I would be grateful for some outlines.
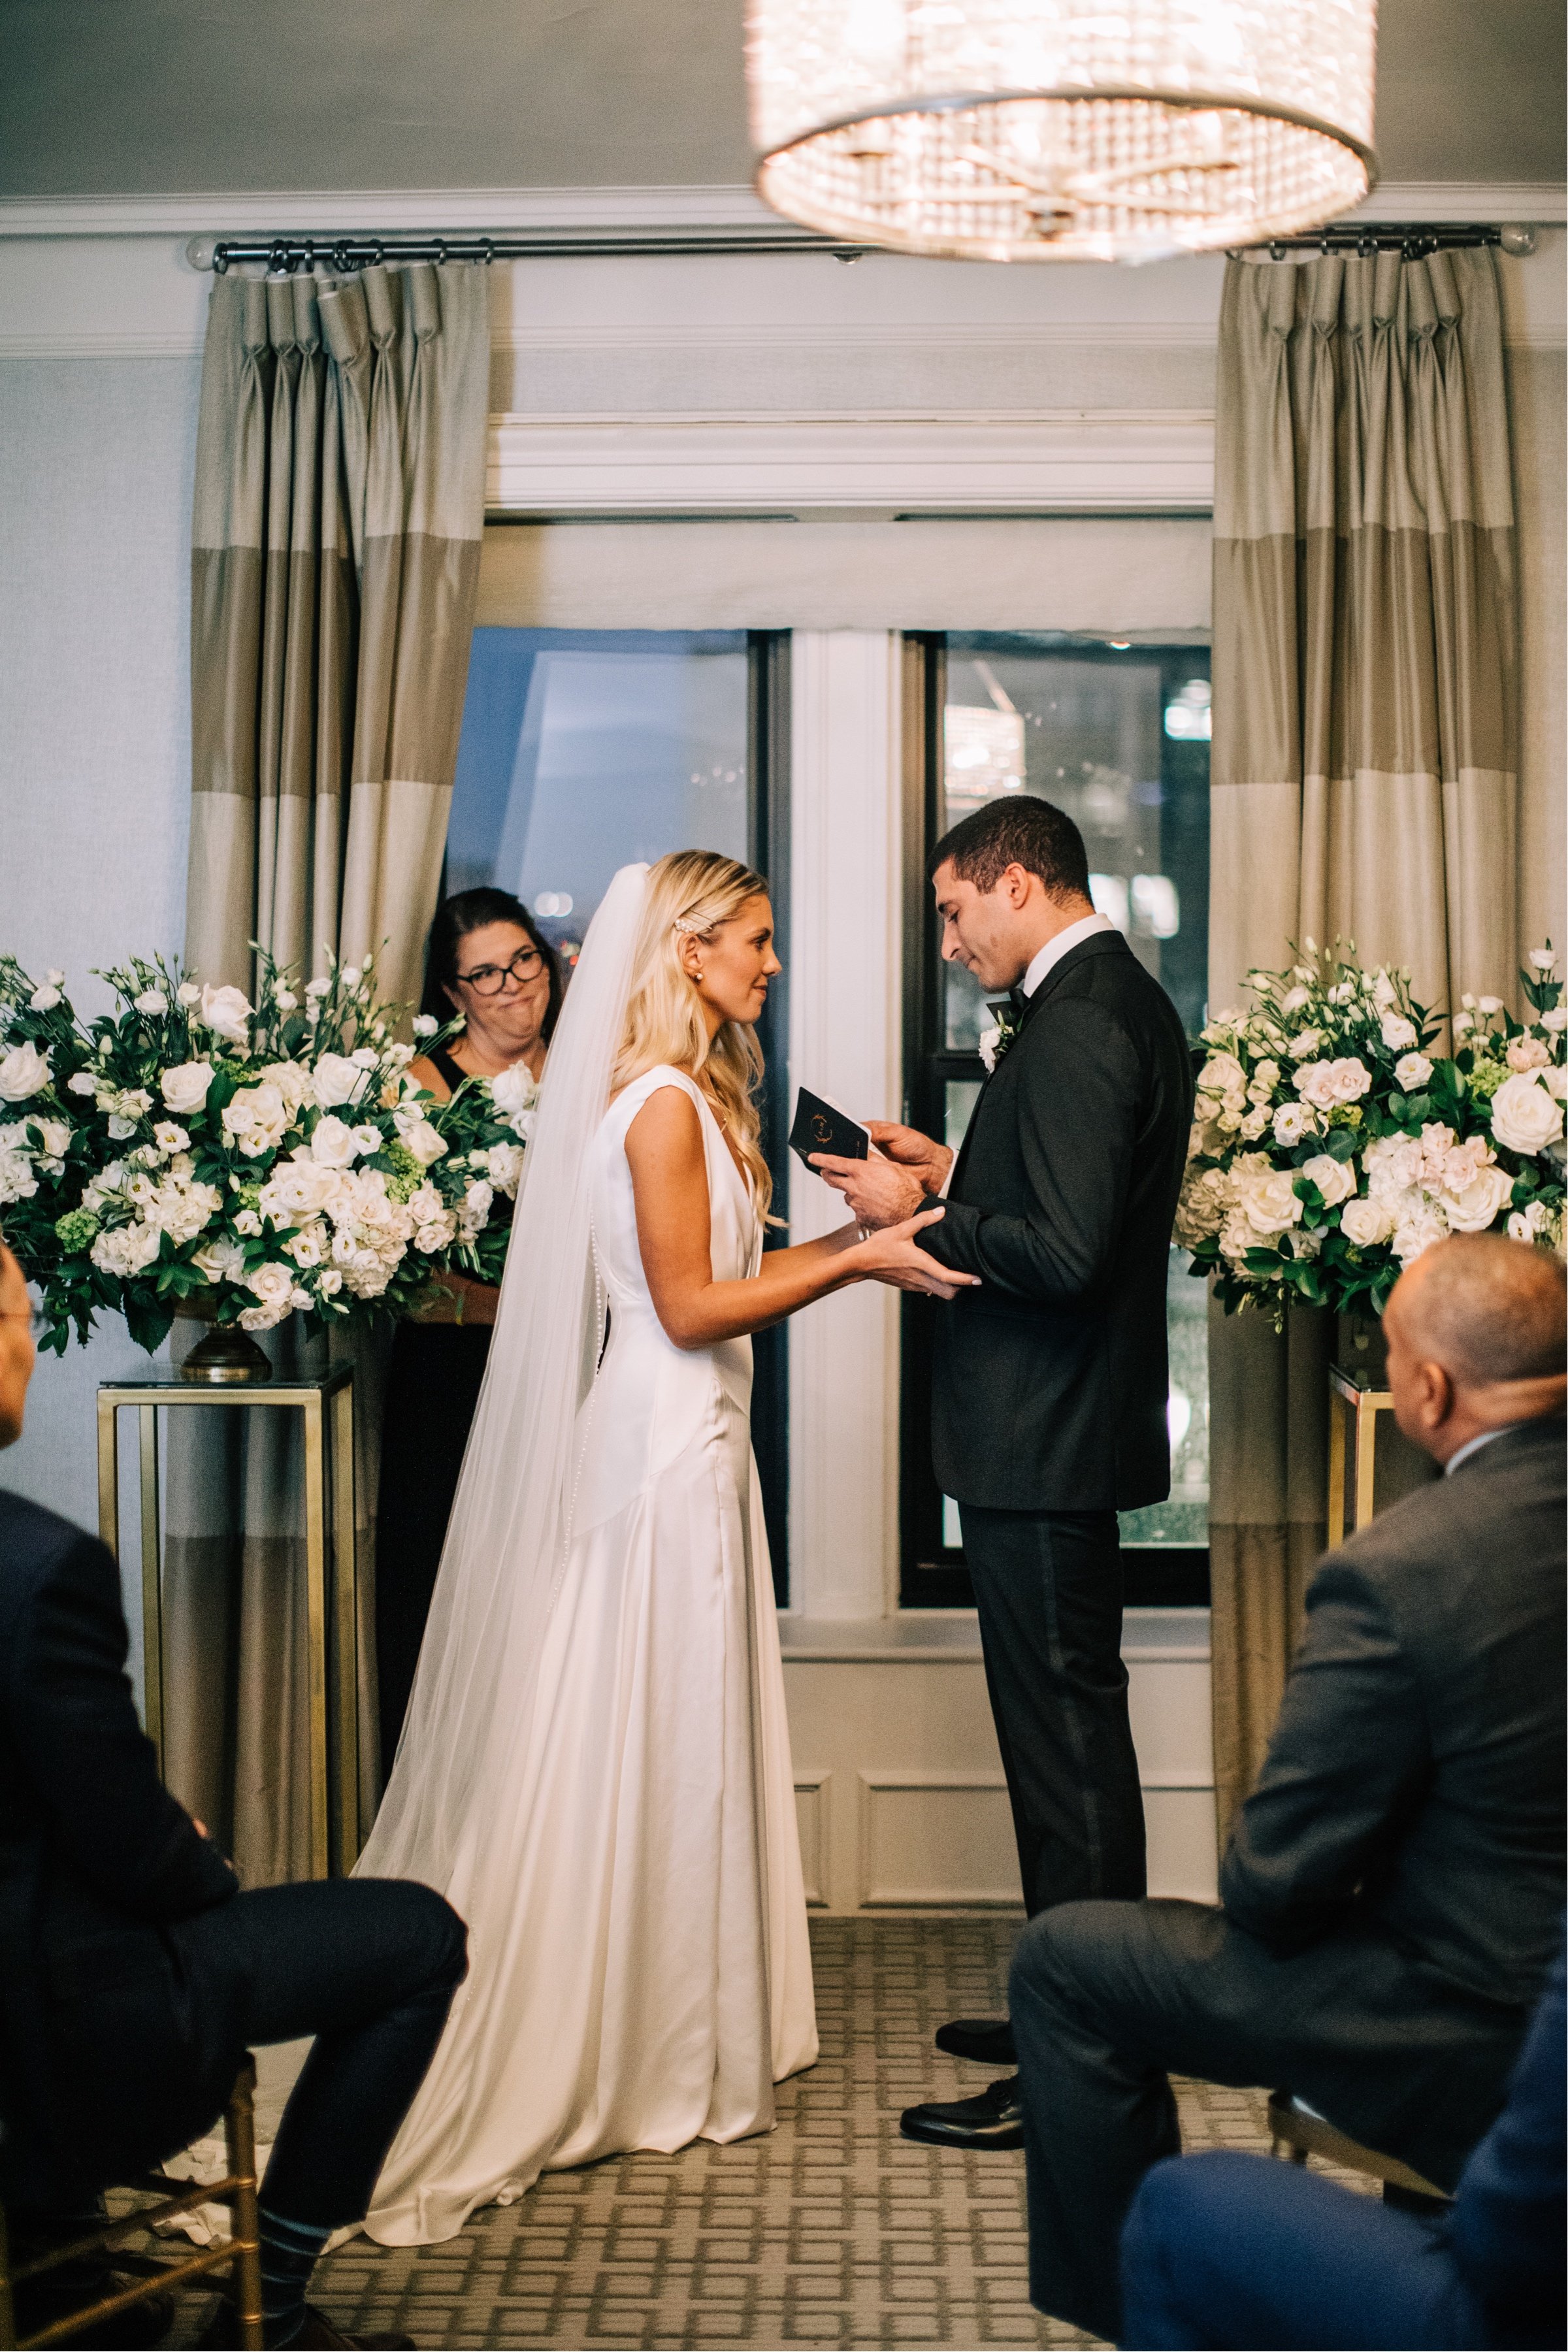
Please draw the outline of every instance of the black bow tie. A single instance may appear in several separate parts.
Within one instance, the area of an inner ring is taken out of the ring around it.
[[[1021,985],[1009,990],[1008,1001],[1016,1022],[1021,1022],[1030,1001]]]

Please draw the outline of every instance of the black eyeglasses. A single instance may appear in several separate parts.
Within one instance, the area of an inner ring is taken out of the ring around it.
[[[544,958],[537,948],[530,947],[518,951],[506,966],[482,965],[470,971],[455,975],[458,982],[471,988],[479,994],[488,996],[499,993],[509,978],[522,985],[533,981],[543,968]]]

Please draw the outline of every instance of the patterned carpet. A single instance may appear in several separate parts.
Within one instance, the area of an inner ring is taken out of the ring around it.
[[[317,2298],[337,2325],[356,2332],[398,2327],[424,2347],[563,2347],[574,2352],[641,2352],[641,2347],[1081,2346],[1095,2340],[1033,2314],[1026,2297],[1022,2156],[951,2157],[900,2139],[898,2110],[921,2097],[963,2095],[984,2085],[984,2073],[937,2054],[930,2036],[946,2017],[996,2013],[1016,1923],[1003,1917],[935,1920],[818,1920],[813,1926],[822,2057],[816,2069],[780,2089],[778,2128],[769,2137],[721,2148],[702,2143],[671,2157],[643,2153],[545,2178],[515,2207],[483,2210],[457,2240],[435,2248],[393,2252],[356,2239],[318,2272]],[[1267,2147],[1261,2095],[1184,2084],[1180,2095],[1187,2146]]]

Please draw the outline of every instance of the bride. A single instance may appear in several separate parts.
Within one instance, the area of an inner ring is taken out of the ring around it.
[[[913,1236],[940,1209],[861,1241],[855,1227],[762,1256],[769,1184],[752,1097],[762,1063],[753,1031],[777,962],[765,883],[734,860],[692,850],[618,872],[591,927],[548,1065],[485,1379],[396,1764],[359,1873],[425,1880],[468,1919],[471,1964],[430,2071],[384,2164],[365,2229],[388,2245],[449,2238],[479,2204],[517,2196],[540,2172],[637,2147],[670,2151],[700,2136],[721,2143],[772,2127],[774,2083],[814,2063],[817,2043],[773,1595],[749,1433],[751,1332],[866,1276],[950,1297],[962,1281],[922,1253]]]

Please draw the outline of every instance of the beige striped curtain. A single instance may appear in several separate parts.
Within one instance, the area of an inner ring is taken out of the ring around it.
[[[1363,956],[1409,966],[1418,1000],[1446,1008],[1465,991],[1508,992],[1516,975],[1517,588],[1504,357],[1494,256],[1477,248],[1407,261],[1395,253],[1285,264],[1230,263],[1221,313],[1216,414],[1210,1005],[1239,1003],[1247,968],[1284,964],[1291,940],[1353,939]],[[1211,1318],[1215,1738],[1221,1836],[1260,1762],[1278,1706],[1308,1573],[1324,1538],[1327,1318],[1296,1316],[1283,1341],[1259,1321]]]
[[[204,980],[250,983],[252,940],[310,973],[331,949],[348,961],[377,950],[386,993],[415,998],[438,886],[466,682],[482,533],[489,355],[488,278],[481,268],[416,265],[339,279],[220,277],[213,287],[204,362],[193,530],[192,676],[193,796],[185,957]],[[295,1417],[263,1412],[173,1417],[165,1565],[169,1779],[258,1885],[304,1875],[309,1856],[300,1454]],[[354,1344],[362,1635],[371,1624],[381,1349]],[[362,1783],[374,1801],[374,1642],[362,1637]],[[281,1363],[292,1360],[288,1327],[262,1341]]]

